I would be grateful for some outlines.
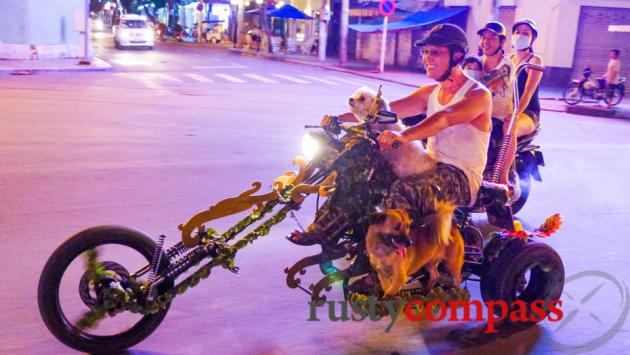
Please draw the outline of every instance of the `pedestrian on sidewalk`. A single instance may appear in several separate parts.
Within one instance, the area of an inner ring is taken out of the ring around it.
[[[619,82],[620,68],[620,62],[619,57],[620,51],[617,49],[612,49],[609,54],[609,60],[606,72],[603,76],[607,85],[607,96],[608,98],[607,103],[607,107],[609,110],[612,106],[612,101],[614,89]]]

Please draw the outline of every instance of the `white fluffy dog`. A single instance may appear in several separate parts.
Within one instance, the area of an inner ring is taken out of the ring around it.
[[[387,149],[384,153],[390,162],[394,172],[398,177],[402,177],[420,173],[436,168],[436,161],[428,155],[419,141],[415,141],[408,144],[403,144],[397,149]],[[366,120],[370,108],[375,98],[377,93],[367,86],[363,86],[355,91],[355,92],[349,99],[349,103],[350,110],[361,123]],[[378,130],[385,130],[400,131],[404,129],[401,123],[393,124],[380,124]],[[389,102],[381,96],[381,101],[379,106],[379,110],[390,111]]]

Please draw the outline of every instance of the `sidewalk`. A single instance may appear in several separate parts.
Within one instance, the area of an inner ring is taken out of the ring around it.
[[[229,48],[229,50],[237,54],[307,65],[333,71],[343,72],[369,78],[398,84],[414,88],[434,82],[423,74],[385,66],[385,73],[377,73],[377,64],[366,61],[349,60],[344,67],[339,67],[338,59],[328,58],[322,63],[316,56],[293,54],[271,54],[266,52],[236,48]],[[543,111],[566,112],[581,115],[630,119],[630,98],[625,98],[621,103],[611,110],[597,106],[596,103],[584,103],[574,106],[568,106],[561,100],[562,94],[562,89],[554,88],[541,88],[539,94]]]
[[[0,74],[28,75],[29,74],[41,72],[74,72],[97,71],[106,71],[111,70],[112,66],[100,58],[94,57],[89,65],[83,65],[79,64],[80,58],[58,59],[32,60],[0,60]]]

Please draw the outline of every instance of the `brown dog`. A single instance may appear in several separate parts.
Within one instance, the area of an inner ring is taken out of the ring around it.
[[[413,274],[426,266],[429,275],[428,290],[432,289],[439,276],[437,267],[440,262],[444,261],[446,267],[451,274],[455,286],[459,287],[461,280],[461,272],[464,256],[464,242],[458,228],[452,222],[454,206],[447,203],[438,203],[436,213],[425,217],[423,226],[418,228],[410,229],[410,219],[408,214],[405,210],[397,209],[391,209],[370,216],[370,225],[366,238],[366,247],[371,264],[378,276],[382,288],[386,295],[391,296],[397,294],[404,286],[408,280],[409,275]]]

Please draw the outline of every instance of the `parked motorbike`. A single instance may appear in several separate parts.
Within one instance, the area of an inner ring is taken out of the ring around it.
[[[142,232],[119,226],[102,226],[86,229],[71,237],[55,250],[43,268],[38,287],[38,302],[42,319],[52,334],[69,347],[84,352],[119,351],[133,346],[149,336],[163,321],[174,299],[209,276],[213,268],[220,266],[235,273],[240,272],[234,261],[237,252],[270,232],[271,228],[293,213],[312,194],[327,197],[322,209],[317,209],[316,218],[321,218],[329,208],[342,207],[351,217],[351,225],[344,226],[337,238],[327,238],[320,253],[304,258],[285,270],[287,286],[305,291],[313,301],[324,301],[333,284],[341,283],[345,300],[352,302],[367,296],[381,297],[383,293],[378,282],[366,285],[359,276],[375,277],[367,256],[364,241],[368,226],[368,216],[376,210],[395,177],[378,145],[376,123],[391,123],[398,120],[393,113],[372,113],[368,121],[352,127],[334,123],[306,134],[303,145],[307,159],[300,157],[293,159],[300,171],[286,173],[275,180],[271,192],[255,195],[263,184],[254,181],[252,188],[235,197],[223,200],[191,217],[186,223],[180,225],[181,240],[164,250],[165,235],[158,236],[157,242]],[[463,276],[470,281],[479,281],[483,300],[505,300],[509,305],[518,299],[528,306],[525,312],[531,312],[530,304],[535,300],[558,300],[564,284],[564,267],[558,254],[548,245],[533,241],[534,237],[547,237],[559,227],[559,218],[552,218],[532,233],[516,229],[507,201],[507,191],[504,186],[483,183],[475,208],[485,208],[507,229],[492,233],[485,244],[479,229],[470,218],[470,210],[461,210],[456,221],[466,241]],[[468,299],[469,293],[452,284],[448,272],[441,276],[440,286],[431,290],[423,289],[425,273],[419,273],[410,280],[410,287],[397,295],[407,299]],[[209,222],[250,210],[253,206],[253,211],[222,234],[205,225]],[[299,278],[309,266],[314,266],[326,276],[308,288],[303,287]],[[331,262],[343,258],[350,260],[350,266],[340,270]],[[84,309],[72,314],[73,305]],[[189,276],[177,283],[177,279],[188,272]],[[192,270],[207,258],[207,263]],[[256,224],[245,236],[240,235]]]
[[[581,80],[572,80],[565,88],[563,92],[563,101],[570,105],[575,105],[582,101],[586,98],[592,100],[591,102],[603,102],[608,103],[609,101],[612,106],[618,105],[624,98],[625,86],[626,77],[619,77],[619,83],[608,88],[605,79],[598,79],[597,83],[593,82],[590,78],[592,71],[590,67],[586,67],[583,71]],[[610,93],[610,89],[613,96],[609,97]]]

